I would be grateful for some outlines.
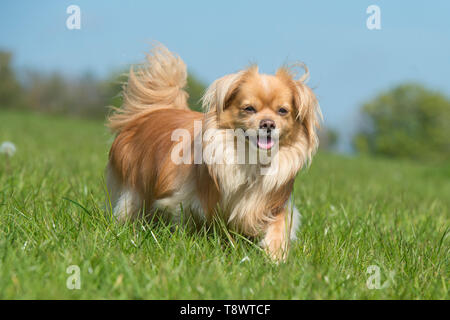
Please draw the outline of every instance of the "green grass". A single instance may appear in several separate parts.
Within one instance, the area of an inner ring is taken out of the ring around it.
[[[141,223],[118,225],[102,210],[104,195],[103,173],[111,138],[101,122],[88,121],[2,111],[0,115],[0,142],[8,140],[16,144],[18,151],[7,166],[4,156],[0,158],[0,298],[5,299],[135,299],[379,299],[449,299],[449,244],[450,166],[429,166],[391,160],[318,154],[309,170],[300,174],[295,184],[295,201],[303,216],[299,239],[294,245],[286,263],[274,265],[253,245],[235,236],[230,239],[214,232],[193,234],[181,228],[171,231],[164,225],[150,227]],[[396,272],[387,288],[369,290],[366,284],[368,277],[367,268],[373,264],[380,268],[382,285],[389,277],[389,272]],[[71,265],[79,265],[81,272],[81,290],[68,290],[66,268]]]

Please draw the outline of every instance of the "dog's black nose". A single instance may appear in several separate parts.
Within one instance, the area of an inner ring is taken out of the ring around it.
[[[274,130],[276,126],[274,121],[270,119],[264,119],[260,121],[259,128],[261,129],[265,129],[269,131],[272,130]]]

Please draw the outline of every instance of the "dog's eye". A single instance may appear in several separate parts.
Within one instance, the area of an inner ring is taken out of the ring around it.
[[[282,115],[286,115],[288,112],[288,110],[284,108],[280,108],[278,111],[279,114]]]
[[[252,106],[248,106],[244,108],[245,111],[251,113],[256,113],[256,109]]]

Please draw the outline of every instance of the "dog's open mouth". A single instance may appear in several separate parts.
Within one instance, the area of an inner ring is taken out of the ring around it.
[[[257,138],[257,145],[260,149],[269,150],[273,147],[274,143],[274,142],[271,136],[270,135],[262,136],[258,135]]]
[[[266,150],[270,150],[275,144],[275,139],[276,138],[272,137],[270,130],[269,132],[265,131],[259,131],[258,133],[254,134],[250,134],[247,130],[245,138],[255,145],[258,149]]]

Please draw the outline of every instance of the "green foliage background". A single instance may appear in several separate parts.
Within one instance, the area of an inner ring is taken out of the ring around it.
[[[0,51],[0,100],[1,104],[0,108],[13,107],[21,107],[21,90],[19,82],[17,81],[15,73],[11,65],[12,59],[12,55],[10,52]]]
[[[374,99],[364,104],[362,108],[363,116],[365,121],[364,126],[354,139],[354,147],[360,152],[399,158],[407,158],[417,160],[450,161],[450,100],[438,92],[430,90],[419,84],[403,84],[380,94]]]

